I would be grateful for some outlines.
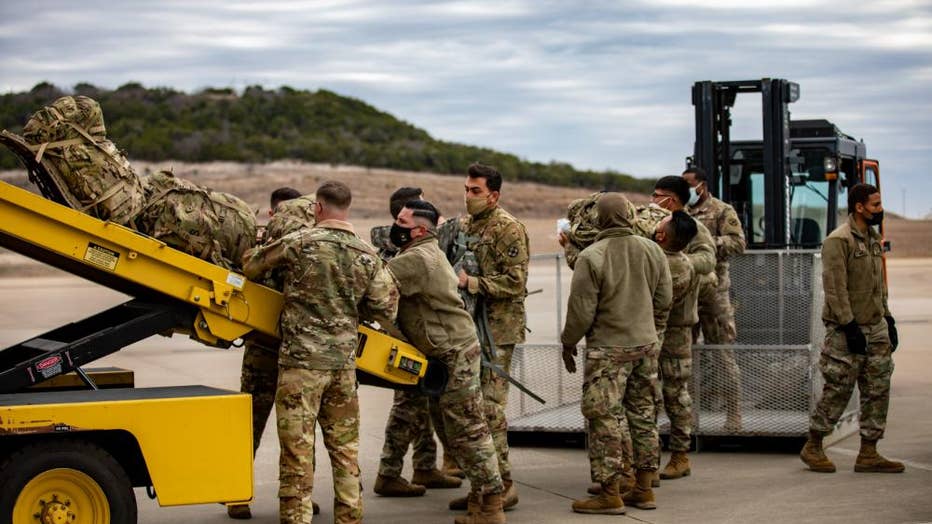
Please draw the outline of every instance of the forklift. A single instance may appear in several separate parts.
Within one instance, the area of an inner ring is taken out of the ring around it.
[[[829,120],[791,120],[788,106],[800,99],[800,85],[787,80],[766,78],[752,81],[696,82],[692,89],[696,134],[694,155],[687,158],[687,165],[703,168],[709,177],[709,189],[713,195],[732,205],[742,220],[749,249],[818,248],[828,234],[844,221],[847,214],[847,190],[861,181],[879,187],[879,162],[866,157],[866,144],[844,133]],[[730,132],[732,124],[731,111],[739,94],[760,93],[762,101],[763,140],[732,140]]]

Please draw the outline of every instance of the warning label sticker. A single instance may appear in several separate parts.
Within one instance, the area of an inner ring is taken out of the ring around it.
[[[94,265],[110,271],[115,271],[116,266],[119,258],[119,253],[90,242],[84,256],[84,260]]]

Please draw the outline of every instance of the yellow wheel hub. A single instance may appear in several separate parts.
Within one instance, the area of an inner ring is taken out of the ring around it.
[[[88,475],[78,470],[67,468],[58,468],[45,471],[32,478],[24,487],[17,498],[13,511],[13,522],[19,523],[52,524],[107,524],[110,520],[109,505],[106,495],[98,484]]]

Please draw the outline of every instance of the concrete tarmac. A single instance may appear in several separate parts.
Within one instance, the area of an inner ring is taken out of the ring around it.
[[[839,468],[836,474],[818,474],[807,471],[794,451],[713,451],[691,454],[692,476],[664,483],[655,492],[659,509],[650,511],[629,508],[626,516],[584,516],[570,512],[572,499],[584,497],[589,481],[587,453],[582,449],[553,447],[512,447],[511,457],[521,503],[507,515],[510,523],[621,522],[806,522],[873,523],[932,522],[932,372],[932,260],[897,259],[889,261],[891,309],[897,317],[901,344],[895,356],[896,365],[886,438],[880,442],[881,453],[907,463],[907,471],[901,475],[855,474],[852,469],[858,446],[857,434],[839,441],[827,452]],[[6,347],[64,323],[82,318],[127,299],[122,295],[71,276],[0,279],[0,347]],[[181,337],[153,337],[97,362],[134,369],[138,387],[195,384],[238,389],[241,350],[214,350]],[[362,409],[360,462],[363,474],[365,521],[383,523],[450,523],[455,515],[445,508],[449,499],[467,493],[467,488],[428,491],[425,497],[413,499],[381,498],[372,492],[382,443],[385,417],[391,404],[391,391],[364,386],[359,389]],[[267,426],[256,461],[253,523],[277,523],[277,438],[272,423]],[[544,287],[546,292],[528,298],[532,334],[528,342],[553,342],[556,330],[553,262],[538,261],[533,267],[529,288]],[[208,505],[162,508],[138,488],[139,523],[230,523],[223,506]],[[318,448],[315,498],[323,508],[319,522],[332,522],[332,490],[328,458],[321,444]],[[568,286],[569,272],[563,271],[564,287]],[[406,464],[405,476],[410,475],[410,462]]]

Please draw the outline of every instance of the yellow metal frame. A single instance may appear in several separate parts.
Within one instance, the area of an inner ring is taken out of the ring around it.
[[[138,443],[146,464],[160,505],[165,506],[222,502],[246,502],[253,498],[253,465],[251,400],[248,394],[218,391],[215,395],[170,397],[158,396],[143,399],[53,403],[28,403],[27,399],[37,399],[42,393],[23,393],[23,404],[0,408],[0,434],[17,434],[21,435],[47,433],[80,435],[83,431],[104,430],[121,430],[131,433]]]
[[[254,330],[278,337],[278,318],[283,303],[280,293],[247,280],[243,276],[174,249],[161,242],[114,223],[102,221],[0,181],[0,231],[46,250],[119,277],[198,307],[200,312],[195,325],[197,338],[208,344],[216,344],[218,340],[233,341]]]
[[[135,285],[144,287],[197,307],[198,311],[190,337],[210,345],[224,345],[254,332],[279,339],[278,324],[283,301],[281,293],[248,280],[243,276],[174,249],[161,242],[115,223],[102,221],[9,184],[0,181],[0,233],[13,237],[41,250],[62,257],[95,274],[110,274]],[[370,342],[357,364],[360,369],[391,382],[408,385],[416,384],[426,371],[427,361],[423,354],[410,345],[366,328],[359,328]],[[416,374],[404,370],[405,367],[418,369]]]

